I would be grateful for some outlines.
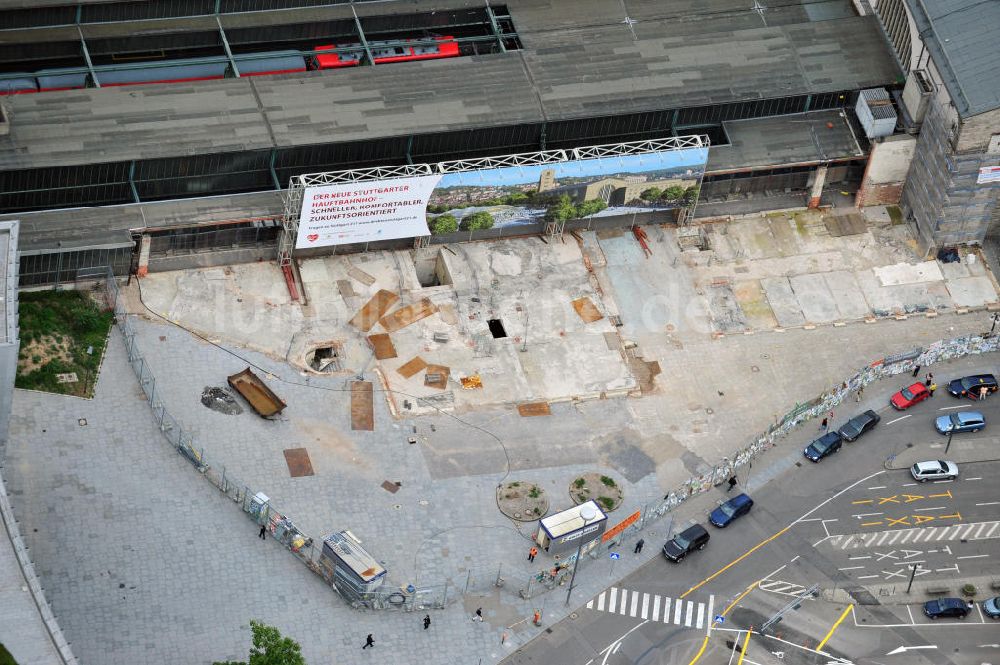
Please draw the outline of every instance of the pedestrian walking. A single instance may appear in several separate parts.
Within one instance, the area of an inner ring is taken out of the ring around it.
[[[933,374],[929,372],[927,375],[925,382],[925,385],[929,387],[933,382]]]
[[[259,538],[262,539],[266,539],[266,526],[262,525],[260,528],[259,534]]]
[[[824,417],[821,422],[820,426],[820,430],[826,430],[828,426],[828,418]]]
[[[931,383],[928,387],[928,389],[930,397],[933,397],[934,393],[937,388],[937,387],[936,383]]]
[[[918,377],[921,367],[920,365],[916,365],[913,370],[912,377],[914,378]]]
[[[634,550],[634,554],[640,554],[644,545],[644,541],[643,539],[639,539],[635,545]]]
[[[429,615],[427,613],[423,619],[423,626],[424,630],[427,630],[431,624],[431,619]]]
[[[732,475],[728,480],[728,486],[726,491],[727,493],[733,490],[733,488],[737,485],[738,481],[735,475]]]
[[[856,402],[860,402],[863,394],[864,387],[862,386],[861,386],[857,389],[855,399]]]
[[[373,637],[373,634],[368,634],[367,636],[365,645],[362,648],[363,650],[368,648],[369,647],[374,647],[375,645]]]
[[[474,615],[472,619],[474,621],[483,622],[483,616],[482,609],[481,607],[476,610]]]
[[[988,389],[985,385],[980,388],[979,395],[979,401],[984,401],[986,398],[988,393]]]
[[[528,562],[533,562],[538,552],[537,548],[535,547],[531,547],[529,551],[528,558]]]

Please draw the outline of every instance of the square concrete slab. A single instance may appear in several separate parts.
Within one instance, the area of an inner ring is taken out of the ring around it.
[[[777,321],[761,285],[760,280],[743,280],[735,283],[733,289],[735,297],[743,313],[749,327],[753,329],[769,329],[777,326]]]
[[[952,300],[957,307],[969,307],[980,306],[990,303],[997,302],[997,295],[990,280],[984,276],[978,276],[951,280],[946,281],[946,286]]]
[[[839,320],[840,315],[833,297],[827,285],[824,275],[820,273],[795,276],[789,278],[789,284],[794,292],[802,312],[806,320],[811,323],[829,323]]]
[[[856,320],[870,315],[870,308],[858,283],[854,273],[846,271],[836,271],[822,274],[839,313],[840,320]]]
[[[773,277],[764,279],[760,282],[772,311],[780,327],[786,327],[803,325],[806,321],[798,301],[787,277]]]
[[[893,265],[876,267],[873,270],[883,286],[891,286],[944,280],[938,261],[925,261],[917,264],[899,263]]]

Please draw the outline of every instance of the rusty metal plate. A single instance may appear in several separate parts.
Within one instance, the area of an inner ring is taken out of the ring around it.
[[[427,367],[427,363],[420,356],[415,356],[415,357],[403,364],[396,370],[399,374],[408,379]]]
[[[590,299],[591,298],[585,296],[571,301],[572,306],[580,317],[587,323],[595,322],[604,318],[600,312]]]
[[[349,323],[364,332],[368,332],[399,299],[398,295],[392,292],[382,289],[377,292],[356,314]]]
[[[435,388],[442,390],[446,389],[448,380],[450,373],[450,368],[446,366],[430,364],[426,367],[424,386]]]
[[[314,473],[310,458],[307,449],[303,448],[297,448],[293,449],[286,449],[283,451],[291,477],[295,477],[312,476]]]
[[[373,349],[377,360],[383,360],[397,357],[397,354],[389,334],[385,333],[378,333],[367,336],[367,338]]]
[[[391,493],[394,494],[400,489],[400,485],[396,483],[385,480],[381,485],[382,488]]]
[[[519,413],[522,417],[543,416],[551,415],[551,410],[548,402],[536,402],[532,403],[527,403],[519,404],[517,407]]]
[[[437,307],[428,298],[424,298],[419,301],[410,305],[400,308],[390,314],[383,316],[380,320],[382,327],[389,332],[394,332],[432,315],[437,312]]]
[[[350,385],[351,389],[351,422],[352,430],[361,431],[374,431],[373,399],[373,382],[361,381],[352,381]]]

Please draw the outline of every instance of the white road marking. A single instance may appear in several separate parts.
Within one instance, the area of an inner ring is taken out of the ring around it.
[[[671,599],[667,597],[664,598],[663,623],[670,623],[671,607]]]
[[[951,507],[941,506],[939,507],[923,507],[919,509],[921,513],[929,511],[944,510]]]
[[[640,613],[641,618],[645,620],[648,619],[648,614],[650,595],[649,593],[644,593],[643,595],[641,608]]]
[[[604,611],[605,605],[605,596],[606,592],[601,592],[598,598],[597,607],[597,611]]]
[[[844,567],[836,569],[839,571],[845,571],[852,570],[863,569],[866,567],[864,566],[855,566],[851,567]]]
[[[850,560],[861,560],[870,559],[873,557],[870,555],[865,555],[861,556],[851,556],[847,558]]]
[[[962,556],[956,557],[956,560],[972,559],[981,558],[986,558],[990,556],[989,554],[983,554],[979,555],[972,555]]]
[[[658,621],[660,605],[660,595],[654,595],[653,600],[653,605],[652,614],[650,618],[651,621]]]
[[[886,425],[890,425],[912,416],[912,414],[908,414],[887,422]]]
[[[617,588],[612,586],[609,590],[609,595],[608,612],[615,612],[617,593]]]
[[[628,601],[628,597],[629,591],[623,589],[621,595],[621,601],[619,610],[619,614],[624,615],[626,614],[626,612]]]
[[[638,602],[640,597],[638,592],[634,592],[632,596],[631,601],[631,605],[629,611],[629,616],[633,617],[637,617],[637,610]]]
[[[687,601],[686,605],[685,626],[690,628],[692,625],[694,606],[693,602]]]
[[[958,405],[960,406],[956,406],[942,407],[938,409],[940,410],[950,410],[967,408],[971,408],[971,406],[969,405]]]
[[[911,624],[913,624],[914,620],[911,609],[909,605],[906,605]]]
[[[678,599],[674,605],[674,618],[673,623],[679,625],[680,625],[683,608],[684,601]]]
[[[875,490],[886,489],[887,486],[875,486],[866,488],[869,491]]]
[[[963,479],[966,481],[970,481],[981,480],[984,478],[980,477],[967,477]]]
[[[707,611],[705,616],[706,622],[706,635],[710,634],[712,627],[712,622],[714,618],[714,595],[709,595],[709,601]]]
[[[1000,505],[1000,501],[995,501],[997,502],[989,502],[979,503],[973,504],[978,507],[984,506],[999,505]]]
[[[877,512],[873,513],[858,514],[852,515],[857,519],[861,519],[867,517],[883,515],[886,514],[883,512]]]
[[[857,579],[866,579],[877,578],[880,576],[878,575],[867,575],[865,576],[858,576]]]

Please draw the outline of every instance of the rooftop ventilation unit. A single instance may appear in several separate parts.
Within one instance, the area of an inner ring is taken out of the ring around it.
[[[856,113],[865,132],[867,137],[871,139],[889,136],[893,134],[897,123],[897,115],[890,98],[889,94],[885,88],[875,88],[861,91],[855,109]]]
[[[923,122],[929,100],[934,90],[927,73],[922,70],[912,70],[908,77],[902,95],[902,99],[905,110],[912,120],[914,124],[919,125]]]

